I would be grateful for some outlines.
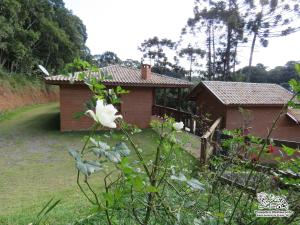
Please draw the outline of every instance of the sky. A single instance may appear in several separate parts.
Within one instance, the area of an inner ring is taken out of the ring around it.
[[[66,7],[71,10],[76,15],[81,18],[87,29],[88,39],[86,44],[90,49],[92,54],[100,54],[106,51],[114,51],[122,60],[129,59],[141,60],[142,55],[136,48],[146,39],[156,36],[160,38],[168,38],[177,41],[180,35],[181,29],[186,25],[187,19],[193,15],[193,10],[194,0],[65,0]],[[300,60],[300,32],[283,37],[271,39],[267,48],[260,47],[255,49],[253,64],[262,63],[269,69],[283,65],[288,61],[293,60]],[[237,57],[240,62],[239,67],[246,66],[248,62],[250,48],[243,48]]]

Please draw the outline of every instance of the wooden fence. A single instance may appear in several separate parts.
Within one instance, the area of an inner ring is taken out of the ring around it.
[[[204,164],[208,163],[210,157],[215,153],[221,142],[222,136],[220,130],[221,118],[218,118],[209,129],[201,138],[200,151],[200,162]],[[300,174],[296,174],[288,171],[284,171],[279,169],[263,165],[259,163],[250,163],[241,159],[233,159],[221,154],[218,156],[221,157],[226,161],[230,162],[231,164],[242,165],[249,169],[253,169],[258,172],[266,174],[273,176],[275,175],[279,175],[286,178],[300,179]],[[256,190],[249,186],[245,186],[245,185],[234,180],[228,178],[224,176],[219,176],[218,179],[223,183],[236,186],[238,188],[246,191],[254,195],[256,194]],[[278,186],[282,188],[290,188],[294,190],[300,191],[300,186],[293,184],[287,184],[279,180],[278,181]],[[289,142],[276,140],[277,144],[290,144]],[[299,146],[299,143],[291,143],[296,146]],[[226,138],[233,138],[229,136],[224,137],[222,138],[228,139]]]
[[[173,118],[177,121],[182,121],[184,124],[184,128],[188,128],[190,133],[192,133],[198,135],[202,133],[203,132],[202,128],[199,123],[199,117],[191,113],[179,110],[172,108],[159,105],[153,105],[152,111],[152,115],[158,116],[159,117],[163,117],[166,115]]]
[[[219,131],[222,119],[221,117],[215,121],[206,133],[202,136],[201,135],[200,154],[200,161],[205,164],[206,164],[210,156],[213,154],[215,146],[214,145],[215,141],[217,141],[218,143],[217,131]]]

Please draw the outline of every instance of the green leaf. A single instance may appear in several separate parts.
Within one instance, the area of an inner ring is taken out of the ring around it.
[[[300,64],[295,64],[295,68],[296,72],[300,75]]]
[[[184,182],[182,181],[187,181],[187,179],[183,173],[179,173],[179,175],[178,176],[172,175],[171,175],[170,179],[180,181]]]
[[[204,191],[205,190],[204,186],[205,185],[201,183],[197,180],[193,178],[191,180],[187,181],[187,183],[190,187],[191,189],[196,190]]]
[[[85,112],[76,112],[75,114],[74,112],[73,118],[77,120],[81,118],[83,116],[85,116]]]
[[[119,153],[115,151],[107,151],[106,153],[105,151],[105,155],[111,162],[115,163],[117,163],[121,162],[121,157]]]
[[[296,151],[295,149],[288,147],[284,145],[283,146],[282,148],[285,153],[289,156],[293,155]]]
[[[69,154],[77,161],[82,159],[81,158],[80,153],[75,150],[71,150],[73,149],[69,150]]]
[[[98,171],[102,169],[102,165],[99,162],[95,161],[85,160],[84,163],[86,167],[88,174],[89,175]]]
[[[80,160],[76,161],[76,168],[83,174],[87,176],[89,175],[86,165]]]
[[[158,192],[157,188],[151,185],[149,187],[148,185],[145,189],[146,192],[152,192],[150,193]]]
[[[117,152],[121,155],[119,156],[128,156],[130,154],[130,150],[127,145],[123,142],[118,142],[120,143],[117,143],[115,147],[114,146],[113,151]]]
[[[94,140],[96,139],[90,138],[90,140],[93,144],[94,146],[90,148],[94,154],[98,157],[100,157],[106,154],[104,153],[111,148],[110,147],[107,143],[99,141]]]
[[[100,163],[96,161],[92,161],[86,160],[82,162],[83,161],[78,160],[77,162],[76,160],[76,168],[83,174],[87,176],[91,175],[91,174],[96,172],[102,169],[102,167]]]
[[[82,81],[82,79],[83,81],[85,77],[85,73],[81,72],[78,74],[78,79]]]
[[[143,177],[138,176],[134,176],[136,177],[132,177],[130,180],[130,182],[136,190],[141,191],[145,191],[144,186],[144,182],[142,178]]]

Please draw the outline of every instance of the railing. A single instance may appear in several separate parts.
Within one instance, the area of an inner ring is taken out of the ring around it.
[[[173,118],[177,121],[182,121],[184,124],[184,128],[188,128],[189,130],[188,129],[189,132],[194,134],[199,135],[203,132],[200,125],[199,124],[199,117],[188,112],[181,111],[173,108],[157,105],[153,105],[152,114],[159,117],[163,117],[166,115]]]
[[[222,119],[221,117],[215,121],[206,133],[202,136],[201,135],[200,154],[200,161],[205,164],[213,153],[215,147],[214,144],[215,141],[219,142],[217,135],[215,135],[218,129],[219,131]]]

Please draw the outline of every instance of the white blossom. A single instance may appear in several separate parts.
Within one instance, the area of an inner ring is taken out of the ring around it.
[[[112,128],[116,128],[116,126],[115,119],[119,118],[123,118],[122,117],[121,115],[114,115],[117,113],[117,109],[111,104],[104,104],[104,101],[102,100],[97,100],[95,112],[91,110],[87,110],[85,114],[89,115],[92,118],[98,123],[106,127]]]
[[[174,123],[173,124],[173,128],[177,131],[179,131],[183,129],[184,125],[184,123],[182,122],[176,122]]]

